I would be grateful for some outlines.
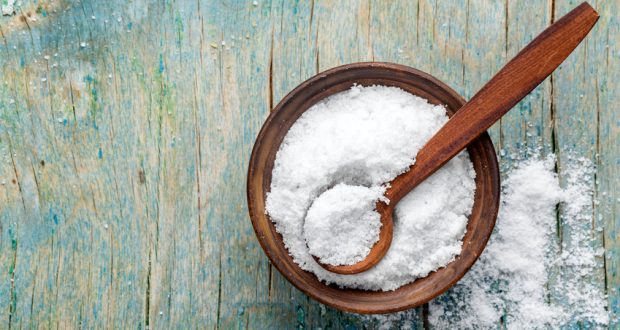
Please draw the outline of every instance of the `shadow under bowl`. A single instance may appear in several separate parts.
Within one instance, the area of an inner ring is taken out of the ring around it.
[[[272,172],[277,151],[289,129],[304,112],[319,101],[334,94],[348,89],[355,84],[366,86],[375,85],[394,86],[426,99],[431,103],[446,105],[449,117],[465,103],[464,99],[452,89],[431,75],[409,67],[390,63],[369,62],[348,64],[325,71],[305,81],[283,98],[267,118],[256,140],[250,160],[247,181],[247,193],[249,213],[258,240],[273,265],[296,287],[308,295],[324,304],[346,311],[360,313],[390,313],[415,307],[425,303],[444,292],[458,281],[471,267],[482,252],[493,230],[499,206],[500,184],[498,165],[494,147],[487,133],[480,136],[469,145],[467,150],[476,173],[476,187],[474,205],[469,219],[461,253],[445,267],[393,291],[370,291],[342,288],[320,282],[313,273],[302,270],[293,260],[265,210],[266,195],[270,190]]]

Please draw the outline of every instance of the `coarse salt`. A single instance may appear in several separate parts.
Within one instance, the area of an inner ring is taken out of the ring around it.
[[[376,201],[382,197],[384,190],[381,186],[369,188],[361,186],[354,186],[343,184],[339,184],[328,190],[315,199],[307,214],[304,225],[304,234],[310,253],[319,258],[322,263],[334,265],[351,265],[361,261],[368,255],[372,246],[378,241],[381,224],[380,215],[375,209]]]
[[[397,204],[394,215],[394,228],[392,244],[384,258],[373,268],[360,274],[344,275],[332,273],[322,268],[313,258],[308,247],[323,238],[350,237],[346,232],[339,236],[325,232],[334,231],[333,222],[326,227],[314,226],[312,204],[327,190],[340,184],[362,187],[375,191],[384,190],[386,183],[405,171],[414,163],[417,152],[448,119],[444,106],[430,104],[426,100],[394,87],[376,86],[366,87],[354,86],[348,90],[331,96],[319,102],[305,112],[288,131],[277,153],[272,174],[271,188],[266,201],[266,210],[294,260],[303,269],[315,273],[319,280],[347,287],[371,290],[393,290],[446,265],[460,253],[467,222],[473,203],[475,187],[475,172],[466,152],[461,153],[417,187]],[[367,238],[375,235],[376,227],[368,224],[363,246],[372,246]],[[358,254],[336,257],[347,262],[360,258]],[[328,248],[315,253],[332,256]],[[350,249],[358,252],[365,249]],[[353,226],[345,226],[348,231]]]

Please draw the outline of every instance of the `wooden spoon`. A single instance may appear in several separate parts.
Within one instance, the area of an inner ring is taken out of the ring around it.
[[[329,271],[342,274],[353,274],[365,271],[377,264],[385,255],[392,241],[394,208],[405,195],[456,155],[467,147],[467,145],[484,132],[537,86],[561,64],[585,37],[599,18],[598,13],[588,4],[584,2],[545,30],[510,61],[468,102],[456,112],[442,128],[435,134],[417,154],[415,163],[408,170],[391,181],[385,195],[389,200],[389,204],[379,201],[375,208],[380,213],[382,225],[379,238],[365,259],[353,265],[336,265],[323,264],[316,258],[320,265]]]

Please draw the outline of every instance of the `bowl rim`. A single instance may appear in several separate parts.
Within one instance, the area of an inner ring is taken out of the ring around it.
[[[406,74],[416,75],[440,88],[463,106],[465,99],[445,83],[427,73],[414,68],[399,64],[387,62],[356,62],[339,66],[320,72],[304,81],[284,96],[280,102],[272,109],[263,124],[255,140],[248,166],[246,181],[246,190],[248,211],[256,237],[272,265],[286,278],[288,282],[307,295],[324,304],[345,311],[366,314],[379,314],[400,311],[419,306],[433,299],[446,291],[461,279],[475,263],[486,246],[496,222],[500,201],[500,177],[497,156],[491,139],[487,131],[475,139],[473,143],[480,141],[488,154],[486,163],[492,184],[491,191],[492,197],[495,202],[491,211],[493,215],[489,228],[489,233],[483,237],[481,247],[478,251],[474,251],[475,256],[463,269],[461,273],[455,275],[449,284],[436,290],[432,294],[416,303],[404,303],[396,308],[382,308],[362,309],[335,302],[325,297],[304,282],[294,277],[286,270],[282,261],[268,248],[264,237],[261,237],[261,231],[258,226],[259,217],[253,201],[254,193],[251,178],[256,175],[254,169],[258,159],[257,155],[268,128],[272,126],[276,116],[292,99],[309,86],[329,77],[346,71],[371,68]],[[280,233],[276,232],[274,222],[265,214],[268,225],[280,238],[280,245],[288,254],[288,250],[283,244]],[[344,291],[354,290],[378,295],[387,291],[371,291],[341,288]],[[316,277],[316,275],[302,269],[295,263],[297,268]],[[416,280],[408,284],[403,285],[399,289],[412,284],[419,280]],[[323,282],[319,282],[327,287],[334,287]],[[437,270],[428,274],[425,278],[439,271]],[[463,253],[463,247],[461,253],[456,256],[457,260]],[[471,218],[472,214],[468,219],[468,225]],[[446,265],[452,264],[456,259]],[[308,107],[302,111],[307,111]]]

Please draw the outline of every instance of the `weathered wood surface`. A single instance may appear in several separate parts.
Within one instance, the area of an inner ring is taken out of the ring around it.
[[[245,203],[245,172],[253,141],[271,106],[300,82],[322,70],[345,63],[370,60],[398,62],[434,74],[468,98],[545,26],[577,5],[577,1],[544,0],[528,1],[439,0],[385,1],[199,1],[104,1],[23,0],[14,14],[0,17],[0,328],[185,327],[222,328],[361,327],[363,319],[319,305],[292,287],[269,264],[253,235]],[[534,152],[557,154],[560,166],[575,154],[591,159],[597,165],[593,224],[589,224],[592,246],[606,248],[596,275],[586,279],[606,289],[614,328],[620,315],[620,44],[619,0],[592,1],[602,17],[592,33],[559,70],[490,131],[506,169],[512,165],[511,155],[526,157]],[[423,326],[423,308],[403,316],[405,322]]]

